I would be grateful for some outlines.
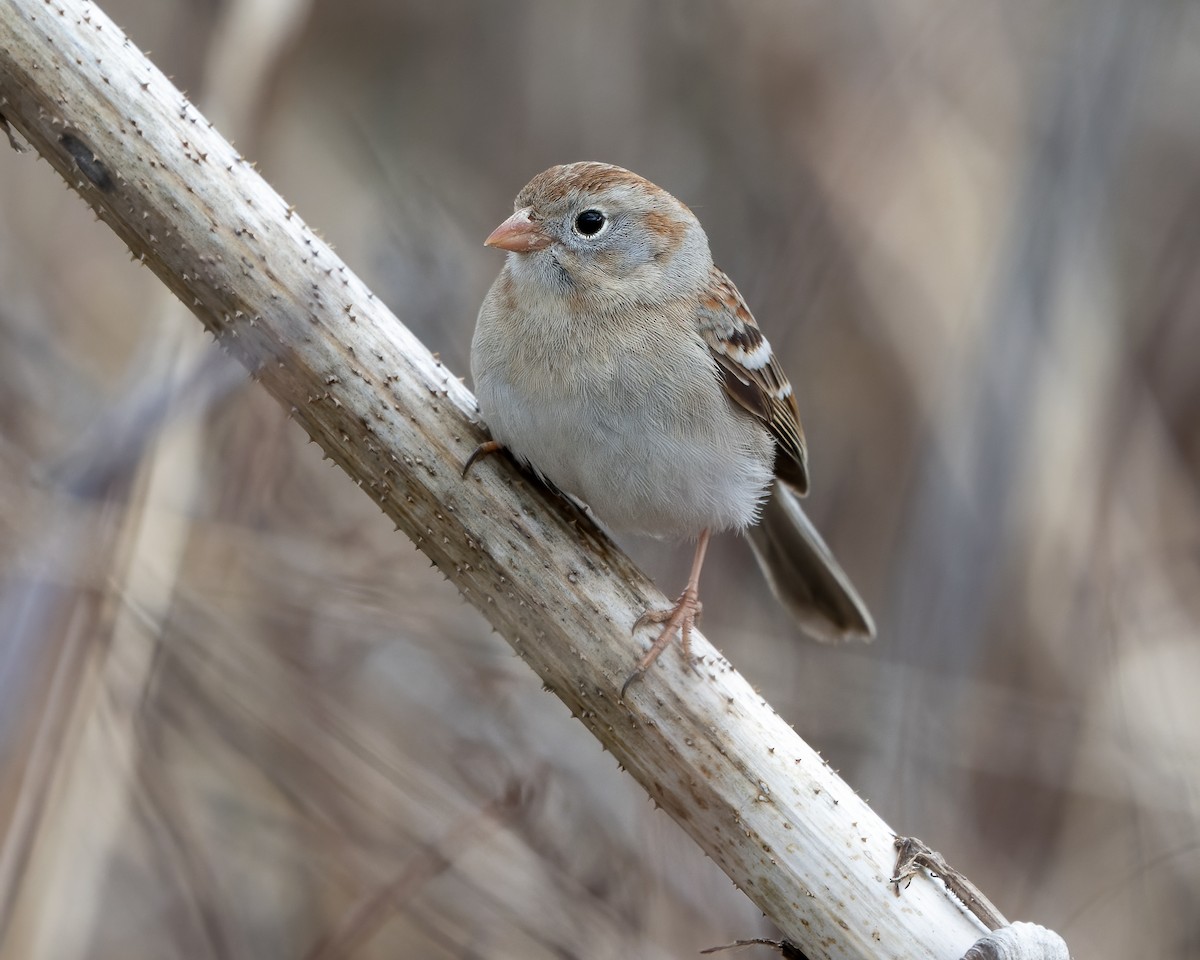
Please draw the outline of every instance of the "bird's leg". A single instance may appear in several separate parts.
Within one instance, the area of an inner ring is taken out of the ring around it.
[[[673,608],[663,611],[648,610],[634,623],[633,632],[645,625],[652,623],[665,625],[654,643],[638,662],[633,672],[624,683],[621,693],[623,697],[630,684],[642,676],[671,642],[677,631],[680,636],[683,653],[688,663],[692,663],[690,643],[692,630],[702,611],[702,605],[698,598],[698,583],[711,531],[706,528],[700,534],[693,560],[690,576],[683,592]]]
[[[495,440],[488,440],[478,445],[468,458],[462,469],[462,476],[465,477],[473,464],[478,460],[503,450],[503,444]]]

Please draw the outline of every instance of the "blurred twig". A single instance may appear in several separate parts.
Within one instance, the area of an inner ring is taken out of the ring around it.
[[[510,821],[520,808],[521,784],[511,783],[504,794],[473,813],[459,820],[437,844],[428,844],[403,864],[398,874],[365,896],[345,917],[339,929],[330,932],[306,954],[305,960],[333,960],[350,955],[382,925],[393,912],[403,909],[418,890],[447,869],[462,852],[476,844],[489,833]]]

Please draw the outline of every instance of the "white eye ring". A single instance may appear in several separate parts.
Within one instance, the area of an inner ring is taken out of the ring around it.
[[[575,233],[586,238],[593,238],[601,234],[607,229],[609,221],[603,211],[595,208],[587,208],[574,218],[572,226]]]

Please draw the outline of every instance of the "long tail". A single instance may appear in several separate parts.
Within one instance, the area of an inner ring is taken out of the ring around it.
[[[787,486],[777,481],[758,525],[746,531],[756,558],[774,594],[806,633],[823,642],[839,642],[853,638],[872,639],[876,633],[872,617],[847,576]]]

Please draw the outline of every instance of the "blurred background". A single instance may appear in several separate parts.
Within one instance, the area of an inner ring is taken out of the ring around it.
[[[880,628],[875,645],[828,649],[798,639],[736,537],[716,540],[704,575],[705,633],[898,832],[920,836],[976,882],[1007,916],[1055,927],[1079,957],[1200,958],[1200,4],[1157,0],[817,0],[791,3],[382,0],[104,0],[105,8],[420,337],[463,375],[477,308],[501,261],[481,243],[530,176],[556,162],[595,158],[634,168],[693,207],[794,380],[809,437],[814,487],[807,506],[870,604]],[[772,931],[755,909],[637,788],[434,569],[203,332],[43,162],[0,148],[0,957],[9,958],[669,958]],[[672,595],[686,577],[690,547],[633,540],[626,545]]]

